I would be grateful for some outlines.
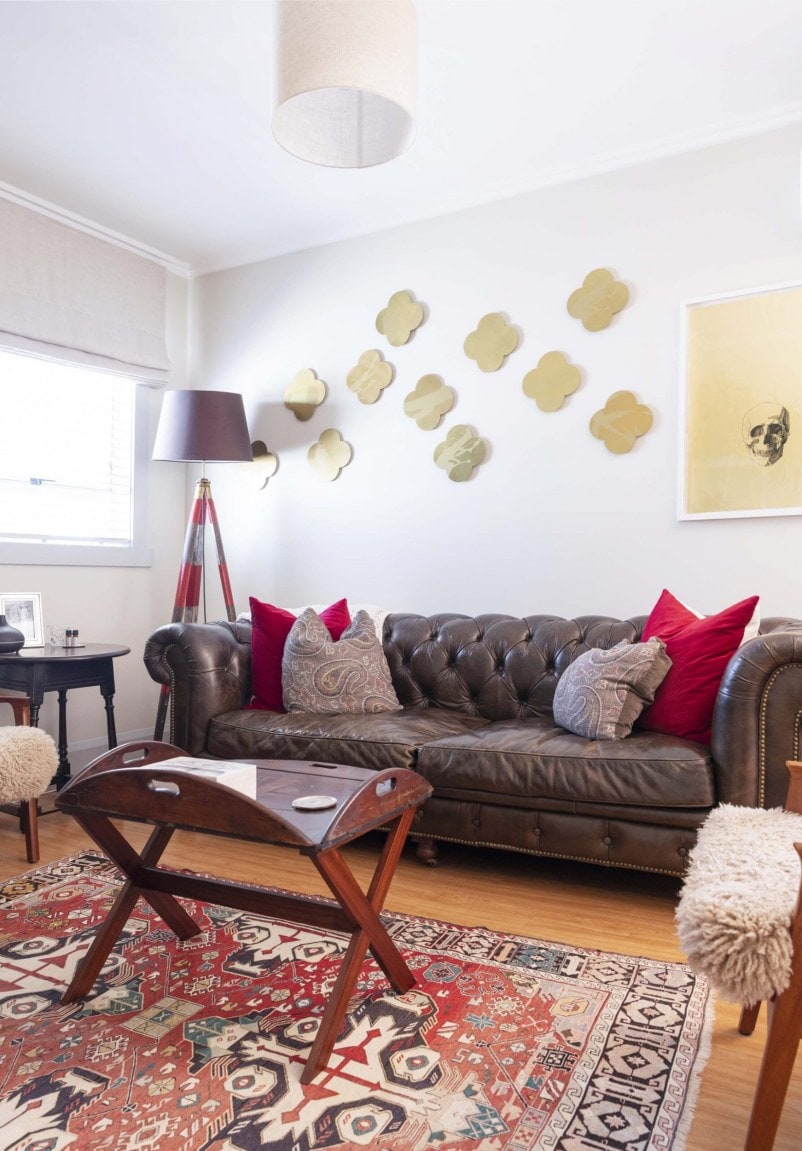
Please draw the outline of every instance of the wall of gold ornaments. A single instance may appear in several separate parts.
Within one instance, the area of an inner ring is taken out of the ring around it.
[[[455,387],[434,370],[414,380],[406,379],[403,367],[386,358],[381,348],[355,349],[342,385],[358,404],[374,405],[402,387],[401,413],[423,432],[437,432],[437,442],[432,451],[432,463],[455,483],[473,479],[489,456],[489,443],[470,422],[446,423],[458,399]],[[542,350],[533,366],[526,365],[521,377],[521,391],[525,400],[532,400],[539,412],[549,415],[570,409],[570,399],[581,386],[592,387],[593,370],[577,365],[563,349]],[[653,412],[627,387],[602,398],[586,429],[615,456],[629,453],[653,425]],[[618,322],[630,299],[629,287],[605,267],[591,270],[567,295],[566,311],[590,333],[599,333]],[[503,312],[489,312],[476,319],[464,339],[462,353],[483,373],[495,373],[519,350],[524,331]],[[426,322],[432,322],[427,308],[408,288],[395,291],[375,315],[374,328],[394,350],[393,356],[403,357],[403,348]],[[313,367],[302,367],[284,384],[283,403],[299,422],[309,422],[326,401],[334,384],[322,380]],[[308,448],[307,463],[321,480],[329,482],[340,477],[354,459],[354,449],[341,430],[329,427],[322,431]],[[251,482],[261,488],[278,467],[278,459],[262,441],[254,443],[254,465],[247,465]],[[452,370],[458,375],[464,373],[464,361],[456,355]],[[512,395],[498,398],[511,411],[515,402]]]

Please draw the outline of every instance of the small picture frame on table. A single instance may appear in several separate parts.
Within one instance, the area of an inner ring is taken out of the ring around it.
[[[10,593],[0,593],[0,613],[4,614],[8,623],[23,632],[25,639],[24,648],[44,646],[44,635],[41,597],[41,593]]]

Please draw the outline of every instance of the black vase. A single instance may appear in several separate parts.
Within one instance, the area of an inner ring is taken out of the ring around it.
[[[24,646],[25,638],[23,632],[9,624],[6,619],[5,614],[0,614],[0,654],[5,654],[16,653]]]

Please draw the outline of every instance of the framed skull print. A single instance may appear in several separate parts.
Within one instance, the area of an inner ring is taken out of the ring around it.
[[[802,282],[689,302],[684,307],[682,404],[680,422],[679,519],[802,514]]]

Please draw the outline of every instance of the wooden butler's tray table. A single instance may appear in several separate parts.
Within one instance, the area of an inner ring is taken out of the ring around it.
[[[104,922],[100,924],[87,954],[81,960],[61,1001],[65,1004],[86,997],[141,895],[182,940],[202,931],[175,897],[180,896],[352,935],[300,1079],[308,1083],[326,1066],[368,948],[396,991],[408,991],[416,981],[379,918],[380,913],[416,809],[432,793],[431,785],[407,769],[376,771],[351,766],[287,760],[242,760],[256,765],[257,795],[256,800],[189,770],[159,765],[159,761],[185,755],[180,749],[162,742],[128,743],[100,757],[58,794],[56,806],[72,816],[128,878]],[[335,897],[337,904],[157,866],[176,828],[296,848],[311,859]],[[384,825],[390,829],[367,892],[363,892],[340,853],[340,846]],[[139,854],[112,822],[114,818],[156,825]],[[325,810],[294,810],[292,800],[313,794],[336,797],[337,805]]]

